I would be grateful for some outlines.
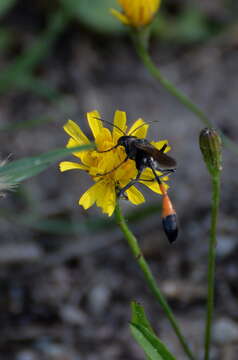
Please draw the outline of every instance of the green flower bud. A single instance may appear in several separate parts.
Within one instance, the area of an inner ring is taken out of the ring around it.
[[[201,130],[199,138],[199,142],[201,151],[203,155],[204,160],[207,166],[208,170],[212,176],[217,176],[222,169],[222,165],[221,148],[222,144],[221,139],[219,135],[215,129],[211,128],[205,128]]]

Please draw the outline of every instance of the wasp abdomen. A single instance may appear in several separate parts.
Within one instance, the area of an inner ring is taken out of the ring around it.
[[[176,239],[178,234],[177,217],[175,213],[162,218],[162,222],[164,231],[165,232],[170,243],[173,243]]]

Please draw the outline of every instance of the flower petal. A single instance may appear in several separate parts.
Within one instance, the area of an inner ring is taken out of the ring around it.
[[[118,110],[116,110],[114,116],[114,120],[113,122],[115,126],[113,129],[113,139],[115,143],[117,142],[118,138],[122,136],[124,132],[125,134],[126,132],[127,127],[126,124],[127,120],[126,113],[126,112]],[[120,132],[119,129],[116,128],[118,127],[122,130]]]
[[[75,156],[80,159],[82,163],[88,167],[91,166],[95,166],[95,162],[93,156],[93,155],[95,151],[93,150],[84,150],[86,151],[75,152],[71,153]],[[77,141],[72,138],[70,138],[67,145],[66,146],[67,148],[76,147],[77,145]]]
[[[110,11],[112,15],[113,15],[120,21],[124,24],[127,25],[129,25],[129,21],[127,17],[117,10],[112,8],[111,7]]]
[[[102,121],[100,119],[100,115],[98,111],[94,110],[95,111],[88,112],[87,115],[88,122],[95,139],[99,136],[103,127]]]
[[[103,183],[102,181],[103,185],[100,192],[98,192],[98,195],[96,203],[98,207],[102,208],[102,212],[108,214],[108,216],[111,216],[113,213],[115,209],[116,203],[116,197],[115,186],[113,182],[107,183]]]
[[[64,125],[64,129],[67,133],[70,136],[77,142],[76,145],[81,145],[90,143],[89,139],[87,137],[82,131],[78,125],[73,121],[72,120],[68,120],[68,122]]]
[[[146,186],[151,190],[156,193],[161,194],[162,194],[161,189],[158,183],[156,182],[158,181],[148,182],[150,181],[145,182],[141,181],[141,183],[142,183]],[[167,189],[169,188],[168,184],[165,184],[163,181],[164,188]]]
[[[151,141],[150,143],[159,150],[164,146],[162,145],[168,144],[168,140],[162,140],[157,142]],[[169,146],[168,145],[165,149],[164,153],[165,153],[171,150],[171,147]]]
[[[137,119],[135,122],[131,127],[128,132],[128,135],[132,135],[137,137],[140,138],[146,138],[147,134],[148,127],[149,125],[145,123],[143,119],[141,118]]]
[[[88,209],[90,207],[96,202],[98,194],[98,191],[100,191],[101,185],[101,184],[99,181],[92,186],[83,194],[79,200],[79,205],[83,206],[84,209]]]
[[[88,170],[87,166],[86,166],[82,164],[77,163],[73,162],[65,161],[64,162],[60,162],[59,167],[60,167],[60,171],[62,172],[74,169]]]
[[[130,202],[136,205],[143,203],[145,200],[144,196],[142,194],[135,186],[131,186],[126,192],[127,195]]]

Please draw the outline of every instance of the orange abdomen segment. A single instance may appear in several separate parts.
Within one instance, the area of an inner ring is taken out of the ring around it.
[[[163,196],[162,201],[162,220],[163,228],[168,239],[170,243],[174,242],[176,240],[178,233],[177,217],[175,209],[174,209],[171,201],[163,185],[164,184],[161,184],[162,196]]]

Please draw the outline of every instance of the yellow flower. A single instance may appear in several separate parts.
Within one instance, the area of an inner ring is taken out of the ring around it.
[[[97,111],[87,112],[87,119],[96,143],[97,150],[90,150],[72,153],[74,156],[80,159],[80,163],[65,161],[60,163],[60,170],[65,171],[75,169],[85,170],[92,178],[95,182],[81,197],[78,203],[88,210],[94,203],[110,216],[113,214],[116,204],[117,191],[128,184],[137,175],[137,171],[134,160],[128,160],[116,169],[112,171],[111,170],[117,167],[126,157],[125,148],[120,146],[108,152],[100,153],[99,151],[108,150],[117,144],[118,140],[123,134],[114,126],[112,132],[103,126],[103,122],[100,119],[100,115]],[[116,110],[114,117],[114,125],[118,127],[129,136],[133,131],[133,136],[140,138],[145,138],[147,134],[148,126],[141,117],[135,121],[127,132],[126,113],[122,111]],[[90,141],[77,124],[69,119],[63,128],[70,137],[67,144],[67,148],[88,144]],[[161,194],[161,190],[151,170],[148,168],[143,171],[141,178],[148,181],[139,181],[155,192]],[[143,194],[134,186],[132,186],[125,192],[130,202],[137,205],[145,201]],[[160,149],[168,142],[166,141],[150,142],[156,148]],[[171,149],[168,145],[165,151]],[[163,180],[168,180],[168,177],[164,177]],[[162,173],[157,172],[159,176]],[[165,188],[169,186],[164,184]],[[99,174],[109,173],[104,175]]]
[[[151,23],[160,5],[161,0],[117,0],[123,9],[123,13],[120,12],[114,9],[111,9],[111,13],[117,17],[123,24],[129,25],[135,27],[141,27]]]

